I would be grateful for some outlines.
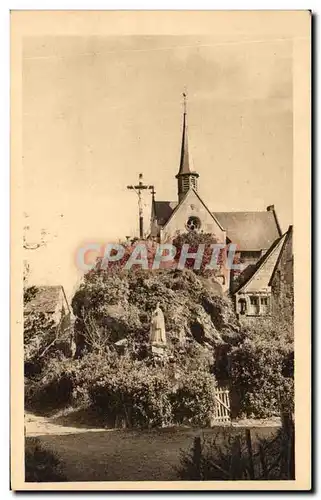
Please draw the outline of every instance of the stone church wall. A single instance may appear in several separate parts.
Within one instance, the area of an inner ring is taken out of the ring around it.
[[[179,206],[161,232],[161,242],[173,241],[178,232],[184,233],[188,230],[186,224],[190,216],[197,217],[200,221],[200,230],[205,233],[211,233],[216,238],[218,242],[225,243],[226,239],[226,232],[221,229],[209,212],[192,190]]]

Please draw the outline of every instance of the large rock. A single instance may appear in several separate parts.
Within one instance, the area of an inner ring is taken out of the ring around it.
[[[215,327],[211,319],[211,317],[204,309],[201,305],[196,305],[193,309],[189,327],[193,338],[200,344],[203,345],[207,344],[213,346],[223,343],[222,337]]]
[[[151,271],[143,271],[119,275],[117,280],[111,280],[110,276],[106,276],[109,288],[102,277],[89,285],[85,284],[81,291],[84,296],[80,296],[79,311],[82,305],[90,310],[99,323],[107,327],[112,343],[127,337],[139,342],[147,342],[149,337],[151,314],[158,302],[164,314],[167,340],[174,343],[185,337],[198,345],[215,347],[225,342],[229,335],[234,336],[239,330],[239,325],[235,315],[232,302],[213,287],[213,283],[207,285],[205,279],[189,270],[178,271],[170,270]],[[120,290],[128,291],[124,294],[120,294]],[[84,301],[88,293],[90,300]],[[112,289],[111,295],[106,292]],[[117,296],[119,300],[115,303]]]

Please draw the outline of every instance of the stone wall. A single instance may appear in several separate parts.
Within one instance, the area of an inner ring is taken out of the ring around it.
[[[161,243],[171,241],[174,239],[178,232],[184,233],[187,231],[186,224],[189,217],[197,217],[200,221],[201,225],[200,230],[205,233],[210,233],[216,238],[217,242],[226,243],[226,231],[222,230],[211,214],[206,208],[197,195],[191,190],[176,210],[168,222],[161,231],[160,240],[161,238]]]
[[[288,237],[283,250],[278,264],[271,282],[272,302],[272,312],[273,316],[278,317],[283,320],[293,322],[294,307],[293,268],[292,236],[292,231]]]

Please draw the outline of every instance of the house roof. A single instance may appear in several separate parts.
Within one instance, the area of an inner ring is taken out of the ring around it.
[[[252,268],[250,274],[246,275],[246,279],[242,281],[238,287],[234,292],[235,293],[240,292],[254,277],[265,264],[268,260],[272,254],[277,248],[282,241],[281,247],[277,251],[279,252],[278,255],[279,256],[285,241],[287,232],[280,237],[277,238],[272,244],[266,253],[257,261],[256,265]],[[272,275],[274,269],[276,264],[272,268],[271,275]],[[268,281],[268,285],[270,284]]]
[[[60,285],[53,286],[35,286],[35,292],[34,296],[25,306],[25,312],[27,313],[36,311],[39,312],[48,313],[46,314],[54,313],[59,302],[62,293],[63,293],[64,301],[69,312],[70,311],[63,287]]]
[[[263,249],[268,249],[272,244],[280,235],[273,211],[254,211],[252,212],[213,212],[214,217],[227,232],[227,236],[231,242],[236,244],[238,249],[245,251],[259,251]],[[155,201],[154,209],[157,222],[160,226],[164,226],[171,216],[178,203],[174,201]]]

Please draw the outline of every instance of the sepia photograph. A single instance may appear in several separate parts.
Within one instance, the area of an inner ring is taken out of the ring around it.
[[[83,489],[122,489],[122,485],[133,483],[139,489],[203,489],[289,489],[309,489],[310,394],[309,367],[310,326],[309,321],[309,275],[301,268],[309,250],[298,247],[308,233],[309,210],[310,140],[310,11],[188,12],[101,12],[22,12],[12,14],[12,171],[12,319],[12,363],[19,368],[12,375],[12,427],[17,430],[11,446],[17,446],[13,467],[17,489]],[[299,452],[298,434],[304,444]]]

